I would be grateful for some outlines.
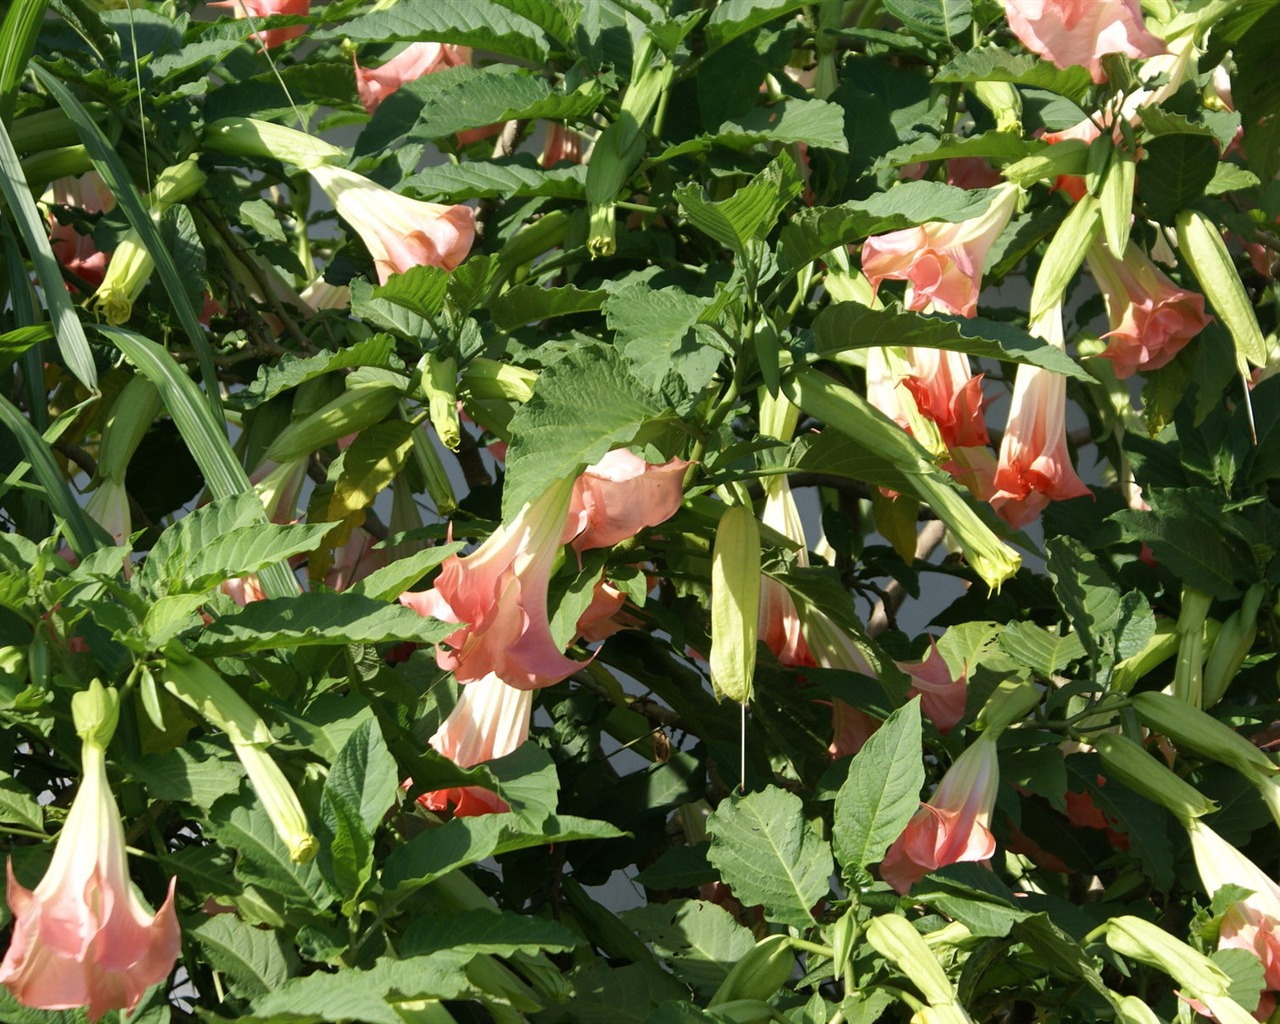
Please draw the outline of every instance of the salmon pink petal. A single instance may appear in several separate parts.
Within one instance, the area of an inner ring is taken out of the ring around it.
[[[658,525],[673,515],[680,505],[683,493],[683,479],[688,463],[680,458],[656,466],[625,449],[616,449],[585,471],[578,479],[573,491],[566,530],[576,551],[612,546],[635,535],[645,528]]]
[[[1099,84],[1107,79],[1101,65],[1102,56],[1117,53],[1136,59],[1154,56],[1166,52],[1164,43],[1145,29],[1139,0],[1004,0],[1005,11],[1012,31],[1028,49],[1063,69],[1079,65],[1088,69],[1094,82]]]
[[[376,68],[362,68],[354,56],[357,93],[367,112],[371,115],[383,101],[403,85],[440,70],[470,63],[470,51],[468,47],[432,42],[418,42],[410,45],[397,55]]]

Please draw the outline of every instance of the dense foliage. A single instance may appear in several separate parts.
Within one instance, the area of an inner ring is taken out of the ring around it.
[[[0,831],[10,860],[0,1021],[78,1019],[409,1022],[789,1022],[1267,1019],[1280,989],[1280,766],[1274,759],[1280,566],[1280,369],[1275,269],[1280,253],[1280,4],[1272,0],[333,0],[12,1],[0,22],[0,517]]]

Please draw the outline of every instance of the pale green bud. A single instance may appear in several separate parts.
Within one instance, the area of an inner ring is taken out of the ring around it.
[[[1251,650],[1257,633],[1257,616],[1266,588],[1266,583],[1257,583],[1247,591],[1240,607],[1227,618],[1212,645],[1203,671],[1203,705],[1210,708],[1220,700]]]
[[[1151,729],[1169,738],[1182,747],[1227,765],[1247,776],[1267,778],[1280,773],[1280,768],[1264,753],[1229,726],[1178,698],[1160,692],[1144,692],[1132,698],[1133,707]]]
[[[1187,264],[1199,282],[1205,295],[1229,331],[1235,343],[1238,363],[1243,374],[1248,365],[1265,366],[1267,359],[1267,348],[1251,302],[1218,229],[1208,217],[1196,210],[1186,209],[1178,214],[1176,222],[1178,246]]]
[[[906,919],[893,914],[885,914],[873,918],[867,927],[866,938],[876,951],[896,965],[920,991],[931,1006],[941,1007],[955,1002],[955,993],[945,973],[922,935]]]
[[[206,126],[204,140],[207,148],[229,155],[284,161],[303,170],[310,170],[319,165],[345,163],[346,155],[342,150],[308,134],[273,123],[250,118],[225,118]]]
[[[154,268],[154,261],[135,231],[130,230],[122,239],[109,261],[104,279],[91,299],[91,305],[111,326],[126,323],[132,314],[133,305],[147,283]]]
[[[756,659],[760,590],[760,543],[758,526],[753,510],[744,504],[726,508],[719,522],[712,555],[711,636],[710,671],[712,684],[718,694],[744,704],[750,700]]]
[[[117,689],[104,687],[98,678],[94,678],[88,688],[73,695],[71,703],[73,719],[77,734],[85,745],[105,749],[114,734],[119,716],[119,695]]]
[[[1137,743],[1119,735],[1106,734],[1095,737],[1092,741],[1100,756],[1105,774],[1115,779],[1134,791],[1163,806],[1182,821],[1203,816],[1217,810],[1217,805],[1150,755]]]

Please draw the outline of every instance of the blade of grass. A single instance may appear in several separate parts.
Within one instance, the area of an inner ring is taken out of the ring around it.
[[[253,487],[228,442],[221,424],[216,420],[203,400],[200,390],[174,359],[160,346],[135,332],[122,328],[101,324],[94,328],[113,342],[158,389],[166,407],[193,456],[212,494],[216,497],[253,492]],[[290,596],[299,592],[297,581],[285,563],[277,563],[258,575],[268,597]],[[260,507],[262,523],[267,523],[266,511]]]
[[[52,511],[64,521],[70,546],[77,556],[83,559],[99,546],[87,516],[73,495],[46,442],[25,417],[7,398],[0,396],[0,423],[13,434],[32,468],[38,481],[44,489],[46,499]]]
[[[14,110],[19,83],[33,51],[45,16],[48,0],[12,0],[0,28],[0,116],[5,122],[11,118]]]
[[[98,389],[96,367],[82,326],[65,287],[57,261],[52,252],[45,220],[36,207],[17,156],[7,132],[0,121],[0,189],[21,235],[36,272],[52,319],[60,353],[69,370],[91,391],[96,393]]]
[[[72,121],[96,168],[113,192],[130,222],[155,262],[156,268],[178,318],[194,349],[205,388],[205,401],[214,419],[225,434],[225,419],[219,397],[218,383],[212,350],[187,296],[184,283],[172,255],[163,243],[156,225],[116,151],[84,107],[64,85],[42,68],[36,67],[35,73]]]

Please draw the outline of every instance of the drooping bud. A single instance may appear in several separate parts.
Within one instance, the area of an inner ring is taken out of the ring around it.
[[[1217,805],[1149,754],[1135,742],[1119,735],[1105,734],[1095,737],[1092,741],[1101,758],[1105,773],[1146,798],[1163,806],[1182,821],[1201,817],[1217,809]]]

